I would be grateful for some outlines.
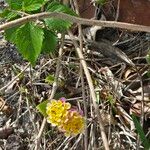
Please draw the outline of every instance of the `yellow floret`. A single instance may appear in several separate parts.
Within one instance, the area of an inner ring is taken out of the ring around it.
[[[84,129],[85,121],[84,117],[79,114],[79,112],[75,111],[69,111],[67,115],[66,116],[65,120],[62,125],[61,128],[62,131],[64,131],[66,136],[75,136],[80,133],[82,133]]]
[[[51,100],[51,102],[47,104],[46,110],[47,116],[48,114],[47,121],[53,125],[54,126],[60,126],[62,124],[63,120],[68,112],[68,111],[71,107],[70,103],[67,103],[60,100],[56,101],[58,100]]]

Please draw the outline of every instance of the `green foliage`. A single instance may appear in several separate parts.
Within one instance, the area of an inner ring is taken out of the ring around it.
[[[47,6],[47,10],[51,12],[61,12],[66,13],[71,15],[75,15],[77,14],[70,9],[70,8],[65,5],[63,5],[58,2],[55,1],[51,3]]]
[[[43,5],[44,4],[44,0],[6,0],[9,5],[9,8],[7,8],[2,12],[0,13],[0,17],[6,18],[8,20],[12,20],[18,18],[16,17],[21,15],[22,14],[18,14],[20,13],[16,11],[21,11],[29,13],[36,10],[40,9]]]
[[[5,10],[0,13],[0,17],[3,18],[7,19],[7,21],[12,20],[16,18],[17,18],[18,14],[18,13],[10,11],[10,10],[7,9]]]
[[[47,117],[46,110],[47,103],[51,101],[47,100],[43,102],[38,105],[37,105],[36,109],[37,108],[41,114],[45,117]]]
[[[11,28],[8,33],[6,30],[6,35],[7,39],[16,44],[17,47],[19,51],[23,56],[26,59],[32,63],[30,64],[34,65],[35,62],[41,52],[42,45],[44,36],[43,37],[44,33],[43,30],[37,26],[33,23],[28,23],[16,29],[11,30]]]
[[[45,29],[44,32],[44,38],[42,48],[42,52],[46,53],[53,52],[55,49],[57,45],[58,39],[54,32],[52,32],[48,30]]]
[[[132,117],[132,118],[138,133],[142,142],[144,146],[144,149],[146,150],[150,149],[150,142],[148,142],[148,141],[141,126],[141,125],[137,119],[133,114]]]
[[[56,35],[57,32],[63,31],[69,28],[72,24],[72,23],[58,19],[51,18],[47,19],[40,20],[42,24],[42,28],[40,25],[30,22],[21,26],[11,28],[6,30],[5,33],[5,39],[11,42],[17,46],[18,50],[26,60],[28,60],[33,66],[41,52],[48,53],[53,52],[55,49],[57,45],[58,39]],[[66,13],[72,15],[77,15],[70,8],[64,5],[63,5],[56,1],[50,2],[52,1],[44,0],[6,0],[7,4],[8,3],[9,7],[4,10],[0,12],[0,17],[3,18],[7,19],[7,21],[12,20],[14,20],[21,17],[23,13],[24,14],[28,14],[39,13],[41,9],[44,6],[47,12],[59,12]]]
[[[49,19],[45,19],[45,22],[47,26],[48,26],[50,30],[57,31],[58,31],[62,32],[71,27],[71,23],[63,20],[51,18]]]
[[[51,85],[54,83],[55,77],[53,75],[49,75],[45,78],[45,82],[46,82]]]
[[[44,4],[44,0],[24,0],[23,3],[22,7],[24,11],[28,11],[26,12],[31,11],[37,10]]]
[[[42,29],[37,26],[33,23],[28,23],[24,25],[17,30],[16,44],[16,45],[18,48],[20,52],[24,57],[25,58],[31,62],[31,64],[34,64],[36,60],[41,52],[42,45],[44,36],[43,36],[44,34]]]
[[[12,28],[5,30],[5,36],[6,40],[11,41],[9,42],[15,43],[16,41],[16,39],[17,35],[16,37],[17,31],[17,29],[20,27],[15,27],[13,28]]]
[[[107,96],[109,103],[110,101],[111,106],[114,106],[115,102],[115,100],[112,94],[109,94],[108,97]]]
[[[63,31],[69,28],[70,26],[71,28],[72,23],[68,21],[65,21],[60,19],[52,18],[47,18],[49,19],[45,19],[45,22],[46,24],[49,28],[51,30]],[[54,2],[50,3],[47,7],[47,11],[52,12],[59,12],[66,13],[72,15],[76,15],[72,10],[65,5],[63,5],[57,2]]]
[[[21,0],[6,0],[6,1],[8,4],[10,8],[10,9],[15,10],[21,10],[23,1]]]
[[[43,5],[44,1],[45,0],[6,0],[6,1],[9,5],[9,7],[13,10],[18,10],[29,11],[33,11],[38,9]]]

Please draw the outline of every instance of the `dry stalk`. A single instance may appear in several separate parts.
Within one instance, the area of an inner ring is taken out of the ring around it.
[[[96,96],[94,90],[93,82],[92,81],[91,76],[87,67],[86,61],[84,59],[82,52],[78,46],[78,45],[74,39],[73,40],[73,35],[71,31],[68,31],[68,33],[75,47],[77,53],[80,59],[80,61],[81,63],[86,77],[89,87],[92,100],[95,110],[95,112],[97,115],[100,129],[103,142],[103,143],[105,150],[109,150],[109,146],[107,138],[105,132],[104,127],[100,113],[98,106],[96,103]]]
[[[84,108],[84,112],[86,120],[85,119],[85,124],[84,139],[84,149],[87,150],[88,150],[88,139],[87,124],[87,108],[86,99],[85,90],[84,77],[82,64],[80,62],[80,71],[81,79],[82,89],[82,93]],[[78,24],[79,36],[80,50],[83,51],[83,39],[82,28],[80,24]],[[78,2],[77,1],[77,0],[73,0],[75,6],[76,12],[80,17]]]

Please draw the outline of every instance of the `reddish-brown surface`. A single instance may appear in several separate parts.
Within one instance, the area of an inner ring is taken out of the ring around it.
[[[150,25],[150,1],[148,0],[120,0],[119,22],[120,21],[133,23],[146,25]]]
[[[119,8],[119,12],[118,21],[131,23],[136,24],[146,25],[150,25],[150,0],[120,0]],[[78,0],[78,2],[80,9],[80,13],[81,17],[85,18],[89,18],[89,19],[94,17],[95,12],[95,8],[91,2],[91,0]],[[118,0],[107,0],[107,2],[105,6],[104,7],[104,12],[108,20],[114,20],[116,15],[116,11],[118,3]]]
[[[119,9],[119,14],[118,21],[131,23],[145,25],[150,25],[150,0],[120,0]],[[107,19],[112,20],[115,18],[115,10],[113,9],[115,8],[116,9],[117,8],[118,0],[113,0],[115,1],[109,0],[107,1],[109,1],[106,6],[105,4],[104,11]],[[113,8],[112,6],[114,5],[114,8]]]
[[[95,12],[95,8],[91,2],[91,0],[77,0],[78,2],[80,12],[80,16],[83,18],[86,18],[90,19],[94,17]]]

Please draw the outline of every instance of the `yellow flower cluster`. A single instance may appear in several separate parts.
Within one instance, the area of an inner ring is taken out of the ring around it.
[[[46,112],[48,116],[47,118],[48,122],[52,124],[54,126],[60,126],[62,124],[62,120],[64,119],[68,112],[68,111],[71,107],[70,103],[66,103],[60,100],[56,101],[58,100],[51,100],[51,102],[47,104]]]
[[[58,126],[59,129],[64,132],[66,136],[74,136],[78,134],[83,132],[84,128],[85,120],[83,116],[75,109],[73,109],[71,108],[71,104],[62,100],[51,100],[51,102],[47,104],[46,110],[47,116],[48,114],[47,121],[50,123],[54,126]]]
[[[85,121],[83,117],[82,117],[80,113],[75,110],[72,111],[71,109],[66,116],[65,121],[63,123],[60,127],[62,131],[65,131],[65,135],[68,136],[74,136],[78,135],[78,134],[83,132],[84,128]]]

